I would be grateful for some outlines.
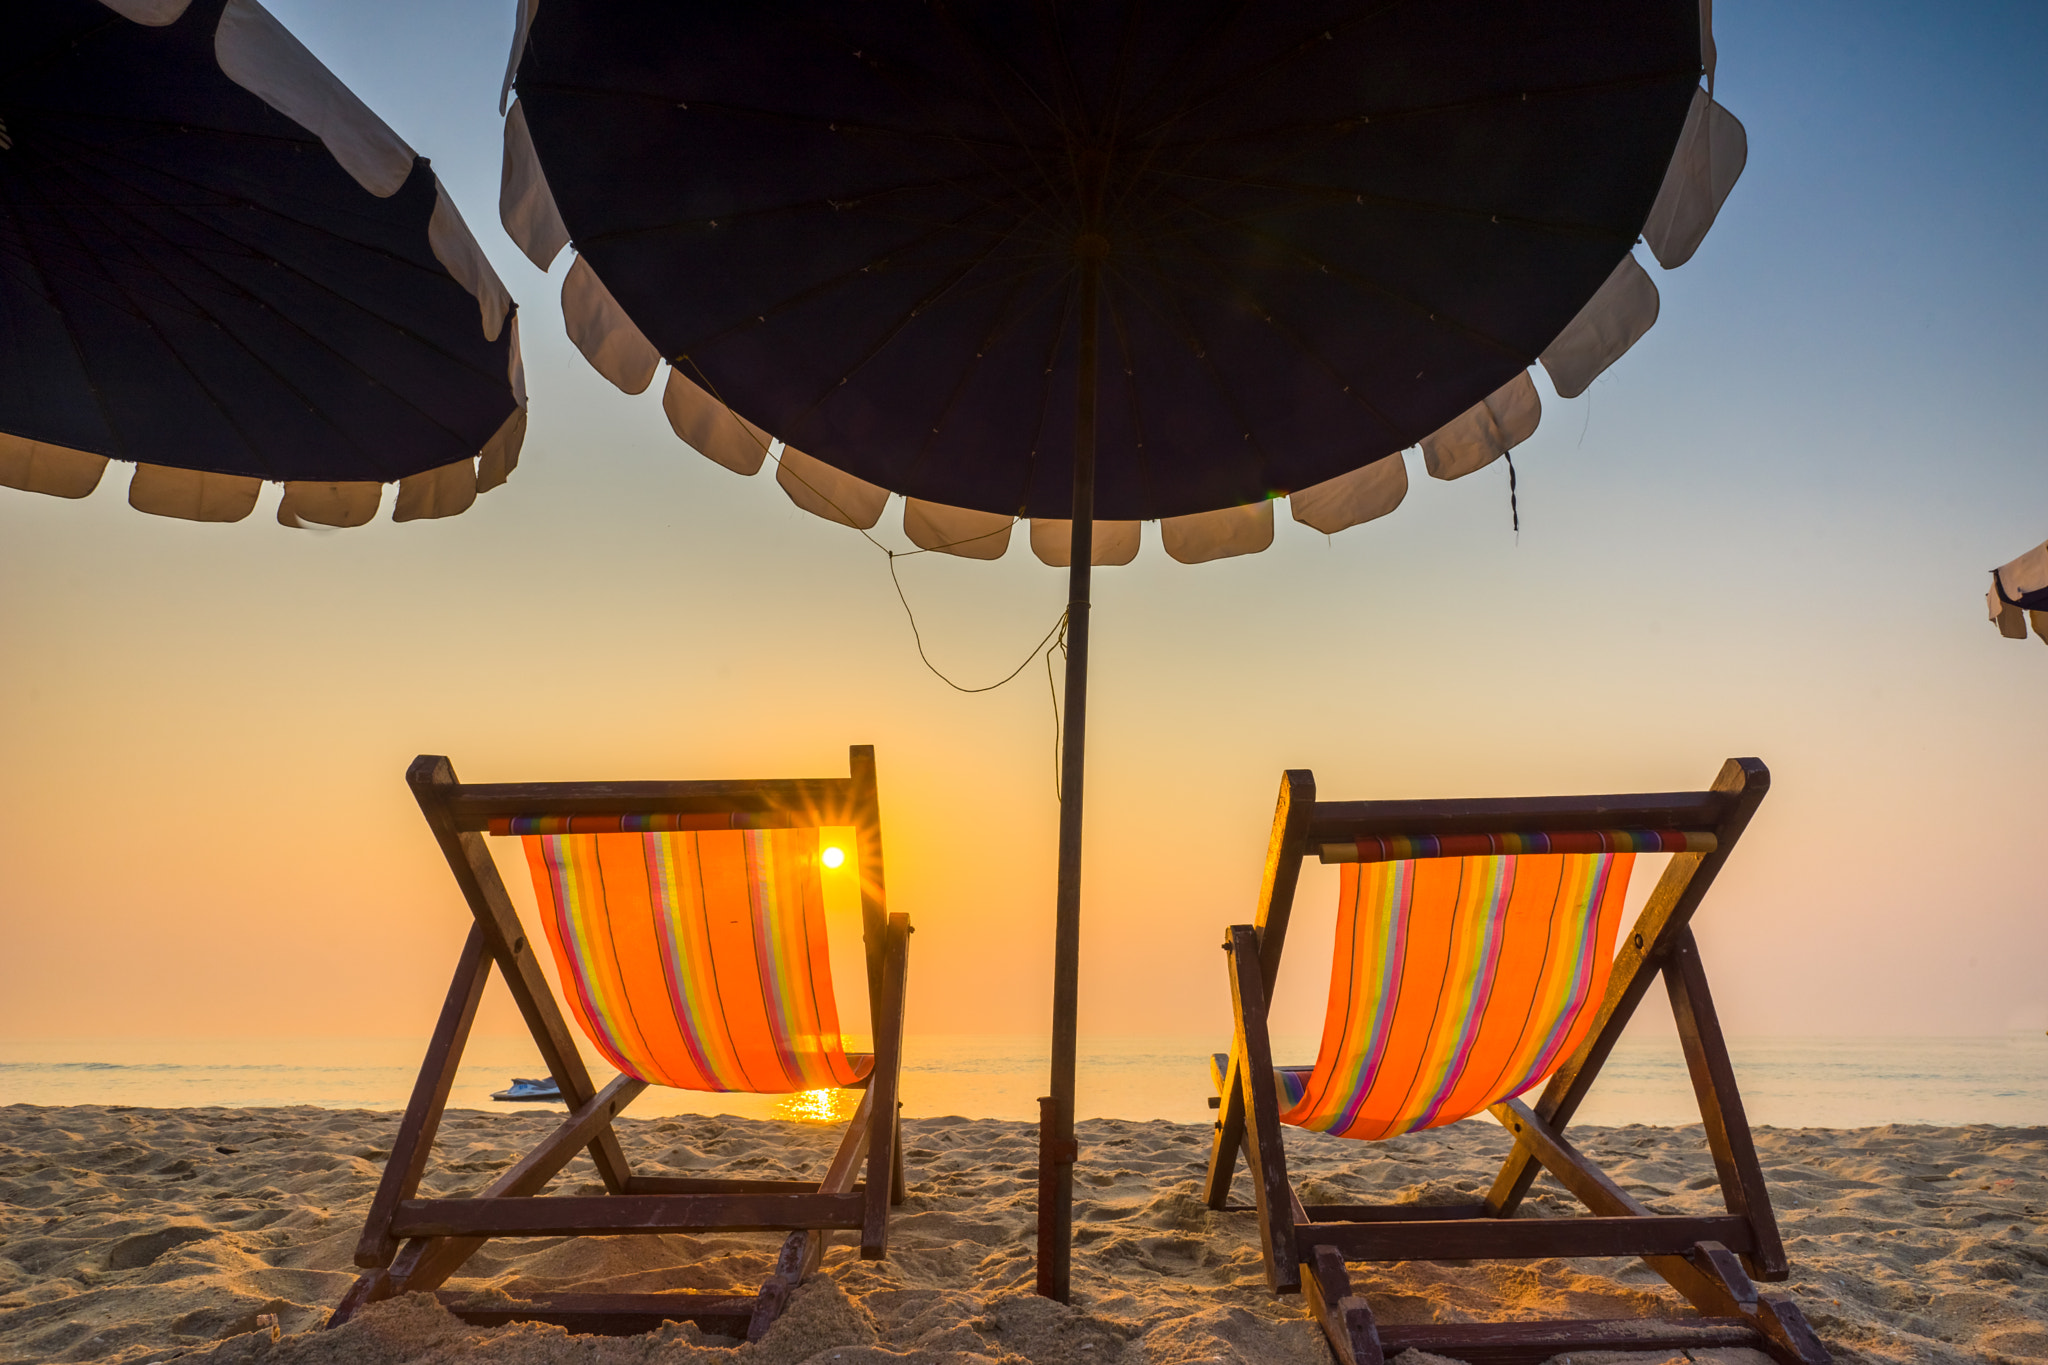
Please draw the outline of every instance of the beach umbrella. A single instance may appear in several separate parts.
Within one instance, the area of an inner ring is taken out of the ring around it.
[[[919,547],[994,559],[1024,518],[1035,554],[1070,571],[1050,1090],[1042,1132],[1040,1292],[1068,1297],[1090,567],[1131,560],[1150,519],[1172,558],[1192,563],[1266,548],[1278,498],[1305,524],[1330,533],[1392,511],[1408,485],[1402,450],[1418,445],[1430,474],[1452,479],[1486,465],[1534,431],[1541,406],[1527,369],[1540,360],[1559,394],[1576,396],[1655,321],[1658,290],[1632,250],[1639,236],[1667,269],[1690,258],[1743,165],[1743,130],[1710,96],[1713,48],[1699,0],[1452,0],[1424,6],[1332,0],[1251,6],[1208,0],[1017,5],[994,0],[799,0],[768,6],[522,0],[508,85],[501,219],[542,269],[574,241],[561,298],[568,332],[593,365],[627,392],[642,392],[667,362],[663,404],[679,436],[707,457],[747,475],[775,456],[778,482],[799,507],[864,530],[902,493],[904,533]]]
[[[1992,582],[1986,598],[1989,617],[2005,638],[2024,640],[2030,621],[2037,638],[2048,644],[2048,541],[1991,572]]]
[[[17,0],[0,18],[0,484],[73,499],[94,491],[110,458],[135,463],[128,501],[141,511],[210,522],[246,517],[266,480],[283,483],[279,521],[353,526],[374,517],[386,482],[398,483],[394,520],[454,515],[513,470],[525,428],[525,402],[513,303],[431,168],[255,0]]]

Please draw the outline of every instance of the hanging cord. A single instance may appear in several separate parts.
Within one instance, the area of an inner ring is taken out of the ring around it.
[[[1507,464],[1510,486],[1511,513],[1516,541],[1519,545],[1519,519],[1517,485],[1517,477],[1511,452],[1503,452]]]
[[[892,549],[856,523],[852,515],[832,497],[782,461],[780,443],[770,440],[761,443],[765,457],[774,461],[779,475],[786,473],[838,514],[842,524],[851,527],[886,557],[893,588],[906,614],[921,663],[935,676],[955,690],[970,695],[993,691],[1016,679],[1042,652],[1045,659],[1054,715],[1054,772],[1056,801],[1060,790],[1060,699],[1052,678],[1051,656],[1055,649],[1065,656],[1068,617],[1065,610],[1019,665],[998,681],[979,687],[966,686],[950,677],[930,660],[923,647],[921,632],[896,570],[896,560],[957,547],[1007,532],[1019,520],[1013,517],[1008,527],[958,541],[906,551]],[[731,418],[760,442],[756,429],[733,410],[690,356],[680,357],[696,375],[700,389],[718,403]]]
[[[974,694],[995,690],[1013,680],[1044,650],[1050,656],[1049,647],[1057,636],[1063,640],[1066,617],[1065,611],[1047,633],[1032,649],[1020,664],[997,682],[978,687],[969,687],[954,680],[934,665],[926,655],[914,614],[905,596],[895,569],[895,559],[925,552],[921,551],[906,552],[884,551],[888,554],[890,576],[906,612],[920,659],[932,673],[957,691]]]
[[[1064,662],[1067,656],[1067,614],[1063,613],[1058,624],[1056,641],[1044,650],[1047,679],[1053,714],[1053,768],[1056,804],[1063,803],[1062,734],[1061,699],[1054,679],[1052,656],[1056,648]]]

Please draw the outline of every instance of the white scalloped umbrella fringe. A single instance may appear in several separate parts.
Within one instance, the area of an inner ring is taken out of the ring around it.
[[[228,0],[215,32],[215,55],[224,75],[315,135],[364,190],[382,199],[397,193],[411,173],[417,154],[256,0]],[[481,331],[489,342],[511,327],[508,377],[517,407],[476,456],[400,479],[392,520],[403,521],[454,516],[470,508],[477,495],[503,484],[516,466],[527,426],[527,392],[513,300],[437,176],[436,203],[427,231],[434,258],[478,301]],[[264,480],[138,463],[129,486],[129,505],[150,514],[207,522],[241,521],[253,510]],[[110,458],[0,433],[0,485],[65,498],[83,498],[96,490]],[[357,527],[373,519],[383,497],[379,482],[314,483],[285,481],[277,516],[283,526]],[[165,27],[182,17],[191,0],[100,0],[108,8],[144,26]]]
[[[778,442],[672,367],[662,402],[677,436],[708,459],[747,476],[778,450],[777,482],[796,505],[826,520],[866,531],[878,522],[890,492]],[[1712,0],[1700,0],[1705,87],[1697,91],[1641,238],[1662,269],[1676,269],[1696,253],[1747,162],[1746,132],[1738,119],[1711,97],[1717,56],[1712,33]],[[1651,329],[1661,305],[1656,285],[1631,250],[1589,301],[1538,357],[1560,398],[1576,398]],[[505,115],[500,215],[507,233],[535,265],[545,271],[570,241],[517,100],[507,103],[537,0],[518,0],[517,24],[499,107]],[[1539,393],[1526,370],[1418,444],[1428,473],[1438,479],[1459,479],[1491,464],[1534,434],[1542,415]],[[564,328],[592,367],[629,395],[649,386],[661,357],[580,255],[563,282]],[[1288,498],[1294,519],[1328,535],[1385,516],[1399,506],[1408,488],[1404,454],[1397,450],[1320,484],[1292,491]],[[1273,505],[1266,501],[1159,520],[1162,545],[1172,558],[1190,564],[1260,552],[1273,542]],[[918,547],[978,560],[1002,557],[1017,518],[905,498],[902,530]],[[1100,566],[1132,563],[1140,546],[1140,523],[1098,521],[1091,563]],[[1028,538],[1033,551],[1047,566],[1069,566],[1069,522],[1033,517]]]

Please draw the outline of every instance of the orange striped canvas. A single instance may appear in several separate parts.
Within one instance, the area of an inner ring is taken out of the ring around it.
[[[622,1072],[657,1084],[700,1091],[780,1093],[848,1085],[868,1073],[873,1059],[845,1052],[830,980],[816,828],[528,834],[522,838],[546,930],[573,1015],[591,1041]]]
[[[1537,1085],[1568,1058],[1587,1032],[1607,986],[1633,853],[1573,853],[1426,859],[1344,864],[1329,1004],[1318,1059],[1298,1099],[1280,1115],[1284,1123],[1352,1137],[1379,1138],[1454,1122]]]

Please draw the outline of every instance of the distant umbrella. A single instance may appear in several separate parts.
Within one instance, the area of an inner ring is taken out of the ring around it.
[[[1133,558],[1144,520],[1159,519],[1165,550],[1186,563],[1258,551],[1271,543],[1274,500],[1326,533],[1387,514],[1407,491],[1402,449],[1419,443],[1430,474],[1453,479],[1488,464],[1535,431],[1541,405],[1526,368],[1540,358],[1561,395],[1577,395],[1652,325],[1658,291],[1631,251],[1640,234],[1666,268],[1690,258],[1744,163],[1742,127],[1699,86],[1713,59],[1698,0],[1449,0],[1439,3],[1008,3],[1003,0],[799,0],[773,5],[679,5],[651,0],[523,0],[513,61],[519,98],[508,114],[502,214],[512,237],[543,267],[572,239],[579,255],[562,288],[567,329],[596,369],[635,393],[668,361],[664,406],[679,435],[709,458],[747,475],[775,453],[778,482],[801,508],[865,530],[898,492],[913,543],[973,558],[999,557],[1020,517],[1041,560],[1070,568],[1051,1090],[1042,1157],[1041,1292],[1067,1297],[1089,567]]]
[[[425,159],[420,158],[255,0],[18,0],[0,18],[0,484],[76,498],[94,490],[110,458],[137,464],[128,500],[142,511],[206,521],[237,521],[251,510],[264,480],[284,483],[279,520],[356,526],[375,515],[384,482],[398,482],[395,520],[454,515],[512,471],[524,433],[525,403],[513,303]]]
[[[2030,621],[2037,638],[2048,644],[2048,542],[1992,571],[1992,583],[1987,595],[1988,614],[2005,638],[2024,640]]]

